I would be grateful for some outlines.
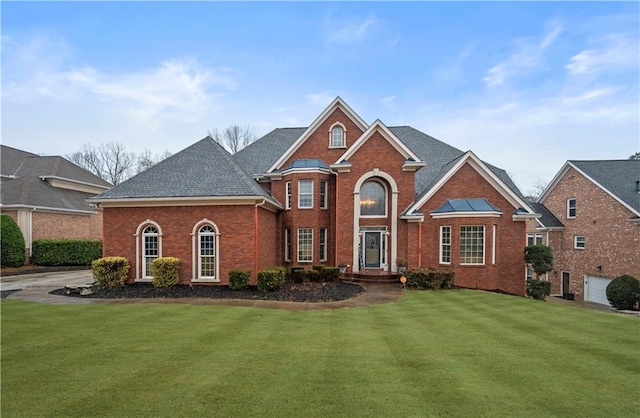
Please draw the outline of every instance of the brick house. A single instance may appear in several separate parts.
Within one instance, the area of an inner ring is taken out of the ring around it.
[[[257,271],[273,265],[300,266],[349,264],[350,273],[373,272],[397,272],[399,257],[407,260],[409,266],[447,267],[455,270],[455,285],[473,288],[496,289],[523,296],[525,289],[523,252],[527,221],[539,216],[523,197],[505,171],[483,162],[473,152],[463,152],[408,126],[388,127],[379,120],[367,125],[339,96],[306,128],[278,128],[232,156],[208,137],[91,200],[104,208],[104,251],[106,256],[125,256],[131,261],[130,282],[151,280],[149,264],[157,256],[173,256],[181,258],[181,283],[227,283],[229,269],[250,268],[255,282]]]
[[[32,240],[49,238],[54,239],[66,238],[77,239],[102,239],[102,212],[85,200],[109,189],[111,184],[69,161],[59,156],[41,156],[7,146],[1,145],[1,175],[0,210],[13,218],[20,228],[25,239],[26,251],[30,255]]]
[[[552,293],[573,295],[576,299],[591,301],[607,305],[606,288],[611,279],[623,274],[628,274],[640,279],[640,160],[602,160],[598,161],[567,161],[542,194],[533,208],[543,215],[538,220],[528,222],[528,237],[541,240],[554,250],[554,271],[547,274],[547,278],[552,284]]]

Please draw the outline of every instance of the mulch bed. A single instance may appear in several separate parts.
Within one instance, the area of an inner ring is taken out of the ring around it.
[[[207,298],[265,300],[301,302],[319,302],[338,301],[352,298],[364,292],[364,288],[354,283],[334,282],[321,283],[317,282],[306,282],[299,285],[288,280],[281,290],[260,292],[254,285],[242,290],[231,290],[228,286],[212,285],[180,285],[163,289],[159,289],[150,284],[145,283],[127,284],[114,289],[103,288],[98,285],[93,285],[91,294],[82,296],[77,293],[66,294],[65,288],[52,290],[50,294],[73,297],[111,299],[142,298]]]

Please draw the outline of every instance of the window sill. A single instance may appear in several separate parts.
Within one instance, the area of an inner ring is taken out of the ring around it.
[[[341,145],[343,146],[329,146],[328,149],[345,149],[348,147],[345,145]]]
[[[137,284],[138,282],[143,283],[151,283],[153,279],[154,278],[137,278],[134,280]]]
[[[191,282],[194,283],[219,283],[220,281],[219,279],[211,278],[202,278],[198,279],[192,279]]]

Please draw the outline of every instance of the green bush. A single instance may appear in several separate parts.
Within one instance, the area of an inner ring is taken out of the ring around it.
[[[92,273],[95,280],[99,285],[110,288],[114,288],[120,286],[126,282],[130,266],[128,260],[123,257],[105,257],[92,261]]]
[[[229,288],[232,290],[241,290],[245,289],[248,285],[250,278],[251,273],[250,270],[242,270],[239,269],[235,270],[229,270]]]
[[[25,241],[21,231],[16,223],[10,215],[6,214],[0,214],[0,249],[1,255],[0,263],[1,267],[19,267],[24,265],[26,260],[25,249]]]
[[[340,267],[325,267],[322,272],[323,276],[323,280],[327,282],[331,282],[338,281],[340,273],[339,268]]]
[[[409,269],[405,272],[406,282],[406,286],[410,288],[423,289],[448,289],[453,287],[454,272],[452,270],[444,269],[437,269],[421,267]]]
[[[622,275],[612,280],[607,286],[606,291],[606,295],[609,302],[615,309],[622,310],[630,310],[638,307],[640,303],[640,282],[632,276],[628,275]]]
[[[45,266],[55,266],[88,265],[102,256],[102,240],[57,239],[39,239],[33,241],[31,262],[35,264]]]
[[[157,288],[165,288],[174,286],[179,283],[179,275],[180,259],[175,257],[160,257],[153,260],[151,265],[152,279],[152,284]]]
[[[281,289],[284,284],[286,277],[286,269],[283,267],[272,267],[258,272],[258,277],[257,286],[260,291],[269,291]]]
[[[321,272],[318,270],[313,269],[306,272],[306,274],[307,280],[310,282],[317,282],[321,280]]]
[[[551,291],[551,282],[534,279],[529,279],[531,280],[527,280],[527,295],[532,298],[540,300],[545,300],[546,296],[549,296]]]
[[[306,275],[304,267],[292,267],[291,270],[291,278],[293,282],[299,284],[303,283]]]

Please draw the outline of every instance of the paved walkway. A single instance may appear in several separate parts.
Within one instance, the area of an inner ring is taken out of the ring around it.
[[[95,304],[118,303],[175,303],[201,305],[247,306],[293,310],[314,310],[348,308],[362,306],[369,306],[392,302],[402,297],[404,293],[401,285],[377,284],[371,284],[363,285],[365,292],[358,296],[347,300],[331,302],[292,302],[257,300],[234,299],[198,298],[153,298],[131,299],[101,299],[72,297],[48,294],[51,290],[58,289],[66,285],[89,284],[94,281],[89,270],[82,271],[61,272],[5,277],[0,278],[0,290],[10,290],[23,289],[9,295],[8,299],[54,304]]]

